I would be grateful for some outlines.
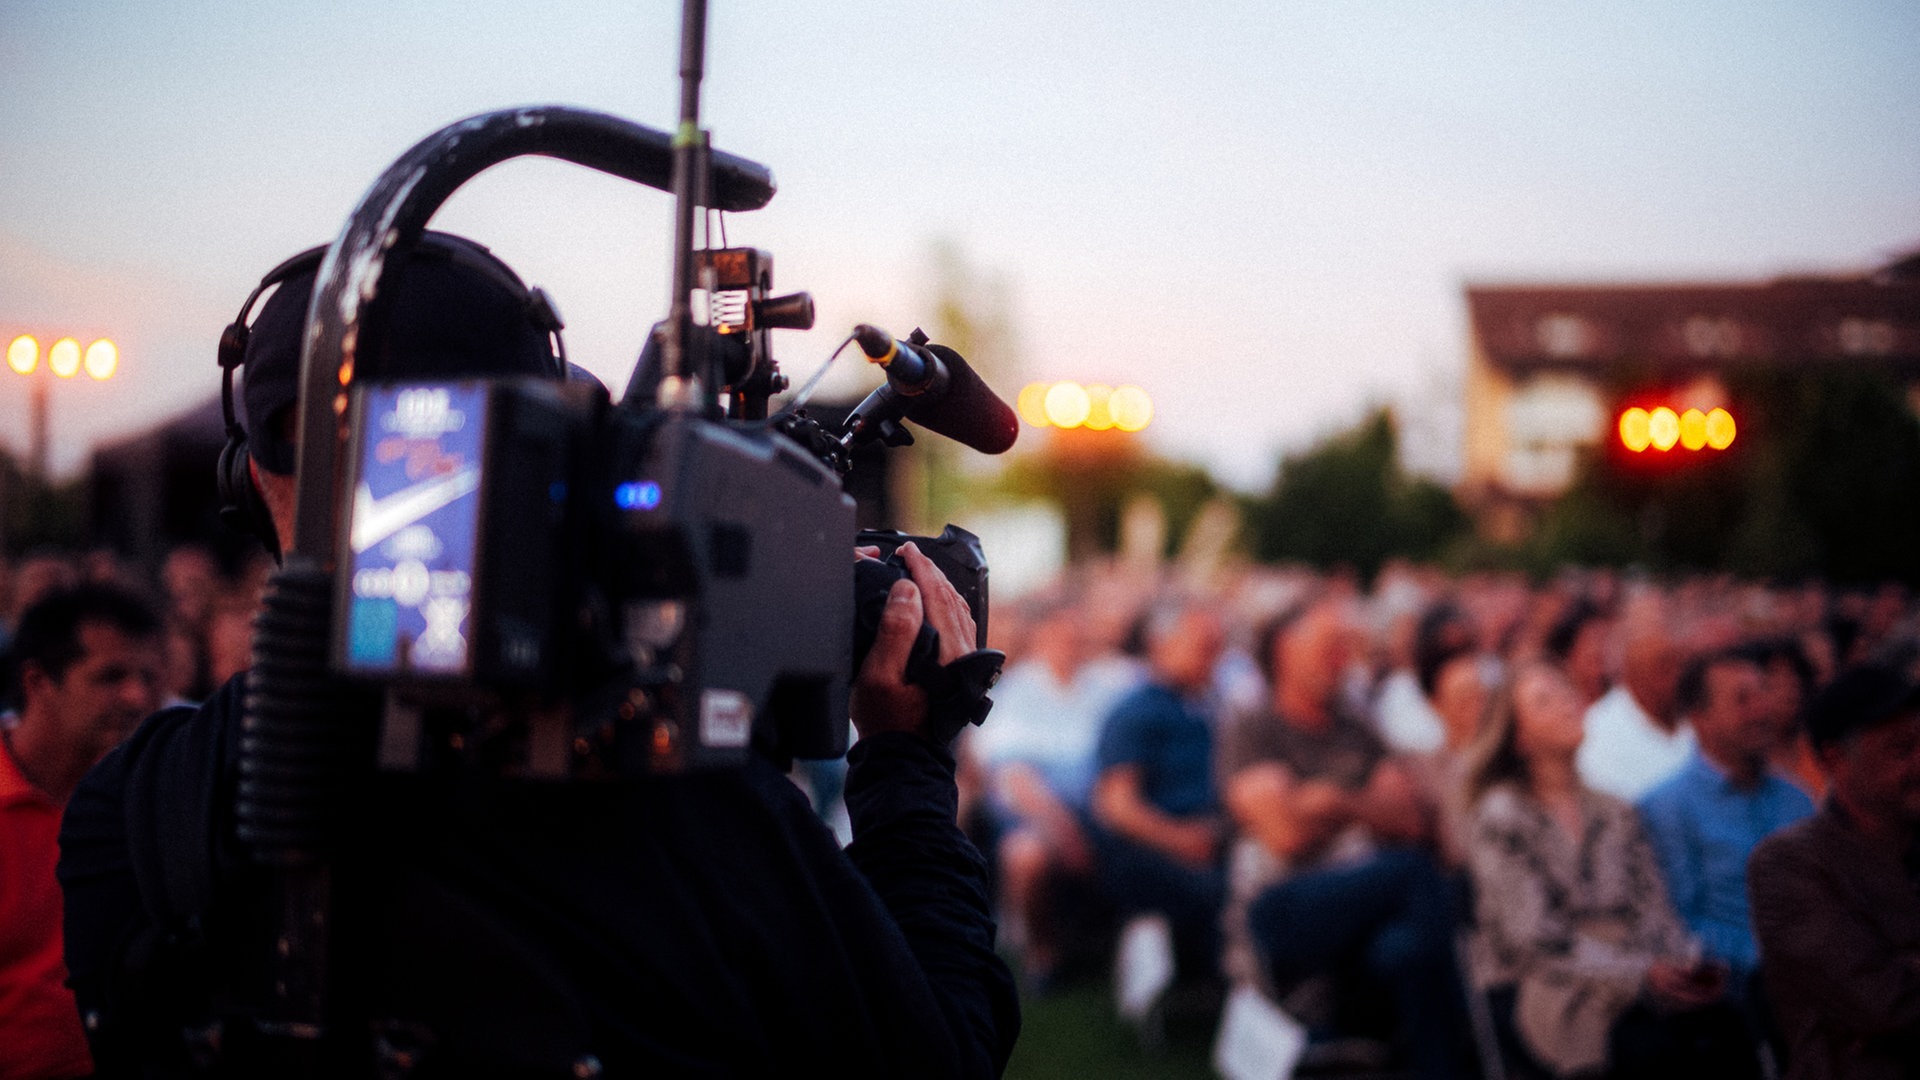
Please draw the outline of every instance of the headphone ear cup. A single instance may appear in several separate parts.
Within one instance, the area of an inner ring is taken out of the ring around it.
[[[217,515],[223,526],[237,533],[254,536],[278,559],[281,548],[271,514],[253,481],[250,471],[246,437],[243,431],[231,434],[222,450],[216,466],[216,481],[222,505]]]
[[[249,531],[241,501],[243,497],[236,489],[233,472],[236,459],[243,461],[246,452],[244,435],[230,434],[217,459],[215,479],[220,500],[219,519],[224,526],[234,531],[244,533]]]
[[[245,322],[235,322],[226,327],[221,336],[217,350],[218,362],[223,370],[230,370],[239,366],[244,362],[248,342],[251,330]]]

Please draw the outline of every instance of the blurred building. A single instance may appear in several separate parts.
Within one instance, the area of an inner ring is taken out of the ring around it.
[[[1630,407],[1710,410],[1729,407],[1725,377],[1743,369],[1767,367],[1813,370],[1832,365],[1871,366],[1907,382],[1911,399],[1920,406],[1920,251],[1874,273],[1851,277],[1792,277],[1760,282],[1584,285],[1470,285],[1466,291],[1471,338],[1465,396],[1464,468],[1456,493],[1492,539],[1511,541],[1524,534],[1536,509],[1572,483],[1581,454],[1619,436],[1622,412]]]

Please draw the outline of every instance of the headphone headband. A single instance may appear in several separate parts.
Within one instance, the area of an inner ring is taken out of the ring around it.
[[[227,442],[220,455],[216,478],[223,504],[219,516],[228,526],[257,535],[278,559],[280,544],[270,516],[260,499],[248,471],[247,433],[240,423],[234,403],[234,371],[246,362],[254,306],[269,289],[317,271],[328,249],[324,244],[300,251],[269,270],[249,294],[234,321],[222,331],[216,352],[222,375],[221,399]],[[442,258],[476,272],[495,283],[523,305],[529,320],[546,333],[551,344],[552,375],[564,380],[568,370],[561,331],[564,325],[550,297],[541,288],[529,288],[510,268],[482,244],[451,234],[425,231],[408,254],[410,258]]]

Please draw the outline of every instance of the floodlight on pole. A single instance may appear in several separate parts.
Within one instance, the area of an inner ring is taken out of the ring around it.
[[[82,350],[76,339],[69,337],[56,341],[48,351],[48,367],[53,374],[63,379],[72,377],[79,371],[82,360]]]
[[[83,350],[78,339],[71,336],[60,337],[46,351],[46,375],[39,373],[41,349],[39,339],[31,334],[20,334],[10,340],[7,350],[7,365],[14,373],[30,379],[29,470],[44,482],[48,476],[50,388],[53,379],[73,379],[83,368],[93,381],[106,381],[117,373],[119,359],[118,347],[111,339],[97,338]]]
[[[117,347],[112,341],[105,339],[98,339],[88,346],[85,353],[84,366],[89,376],[98,381],[103,381],[111,377],[117,370],[118,356]]]
[[[8,364],[15,373],[22,375],[30,375],[38,365],[39,351],[38,341],[30,335],[20,335],[12,340],[7,351]]]

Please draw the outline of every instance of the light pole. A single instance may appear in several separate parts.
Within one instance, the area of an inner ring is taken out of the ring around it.
[[[7,350],[7,364],[14,373],[30,380],[30,424],[28,472],[44,485],[50,482],[49,459],[49,424],[50,390],[52,378],[71,379],[83,369],[96,381],[109,380],[117,370],[119,358],[117,346],[109,339],[97,339],[83,351],[77,339],[69,336],[58,339],[47,350],[45,375],[40,374],[40,344],[32,335],[20,335],[12,339]]]

